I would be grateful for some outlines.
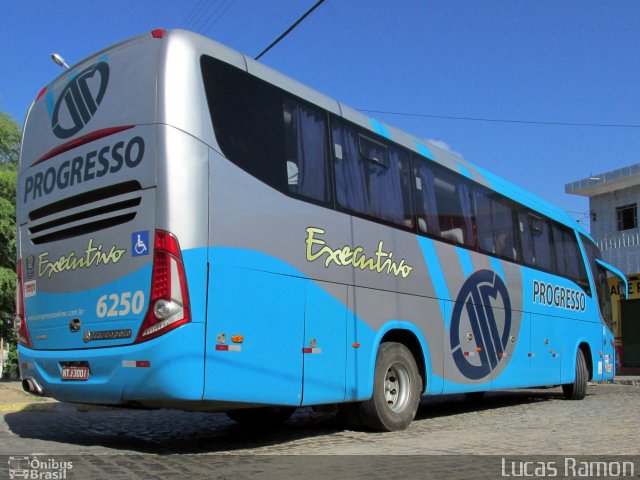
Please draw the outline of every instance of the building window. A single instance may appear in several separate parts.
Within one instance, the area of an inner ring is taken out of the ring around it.
[[[616,208],[618,231],[628,230],[637,228],[637,204],[633,204]]]

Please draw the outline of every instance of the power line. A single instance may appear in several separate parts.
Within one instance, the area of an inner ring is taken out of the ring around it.
[[[202,8],[207,0],[199,0],[194,6],[185,19],[183,25],[185,29],[189,29],[192,22],[198,18],[199,18],[198,11],[203,12]]]
[[[204,12],[200,18],[198,18],[194,24],[194,30],[203,34],[206,30],[208,24],[215,15],[220,12],[226,3],[226,0],[220,0],[215,7],[211,3],[209,6],[208,12]]]
[[[255,60],[258,60],[272,48],[284,38],[293,30],[308,16],[326,0],[319,0],[304,14],[295,22],[282,34],[267,47],[259,54],[255,58]]]
[[[235,0],[230,0],[228,4],[205,31],[205,32],[209,30],[215,26],[222,18],[229,9],[235,2]]]
[[[403,112],[388,111],[365,109],[359,109],[360,111],[368,113],[382,114],[414,117],[429,118],[483,122],[499,123],[522,124],[542,125],[553,126],[593,127],[620,128],[640,128],[640,124],[615,124],[601,123],[571,122],[563,122],[541,121],[514,119],[504,119],[458,116],[426,114],[419,113]]]
[[[221,0],[217,8],[213,9],[204,22],[200,27],[199,31],[203,34],[205,34],[219,21],[229,8],[234,2],[234,0]]]

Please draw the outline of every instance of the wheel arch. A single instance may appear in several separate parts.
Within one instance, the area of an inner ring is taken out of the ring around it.
[[[582,351],[588,371],[588,382],[593,379],[595,359],[593,357],[593,351],[588,341],[584,338],[578,338],[567,350],[567,360],[562,364],[561,381],[563,384],[575,381],[577,352]]]
[[[426,392],[427,387],[430,383],[431,373],[431,364],[428,346],[421,331],[414,325],[410,323],[402,321],[390,321],[385,324],[378,331],[374,342],[369,361],[367,391],[370,396],[373,391],[373,387],[375,367],[378,349],[383,342],[396,342],[402,344],[410,350],[416,362],[422,381],[422,394]]]
[[[580,350],[582,350],[585,360],[589,374],[588,379],[590,382],[593,378],[593,371],[594,373],[593,364],[593,358],[591,348],[586,341],[581,341],[577,348]],[[574,369],[575,372],[575,366]],[[577,354],[577,349],[576,351]]]

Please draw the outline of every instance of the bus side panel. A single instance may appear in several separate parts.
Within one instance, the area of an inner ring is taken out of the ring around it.
[[[578,346],[582,340],[587,342],[592,351],[599,352],[599,342],[594,332],[599,331],[600,324],[593,322],[593,312],[597,312],[597,306],[581,287],[571,280],[524,267],[524,288],[525,308],[531,312],[531,384],[536,386],[551,385],[572,382],[575,376],[575,359]]]
[[[345,397],[347,333],[349,313],[347,309],[347,286],[306,280],[305,322],[304,343],[302,348],[304,371],[303,398],[302,405],[309,405],[340,402],[344,401]]]
[[[371,396],[373,380],[372,378],[373,372],[371,362],[371,354],[375,341],[376,332],[367,324],[355,315],[356,301],[355,288],[349,285],[348,290],[348,319],[346,375],[346,401],[366,400]]]
[[[531,386],[531,357],[529,356],[531,339],[531,321],[530,314],[526,312],[521,313],[517,313],[522,316],[521,325],[517,342],[513,353],[507,368],[492,381],[492,389],[511,388],[526,387]]]
[[[531,314],[531,352],[532,384],[541,386],[560,383],[562,350],[562,335],[563,325],[571,320],[565,318],[535,314]]]
[[[422,240],[426,260],[431,264],[431,275],[439,275],[439,297],[447,298],[446,333],[442,339],[444,351],[444,378],[443,393],[458,393],[491,390],[494,382],[498,377],[500,387],[522,384],[528,376],[526,351],[529,337],[527,317],[523,312],[522,281],[522,269],[517,265],[439,242]]]
[[[289,276],[262,271],[256,262],[254,269],[223,265],[225,249],[215,249],[212,253],[206,340],[207,349],[206,362],[205,399],[227,401],[284,405],[300,405],[302,398],[302,350],[304,330],[305,280]],[[262,256],[253,252],[242,251],[238,254],[256,257]]]

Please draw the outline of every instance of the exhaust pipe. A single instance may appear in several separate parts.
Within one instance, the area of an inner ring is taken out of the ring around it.
[[[23,390],[29,393],[39,396],[44,396],[44,391],[37,381],[32,377],[25,377],[22,381]]]

